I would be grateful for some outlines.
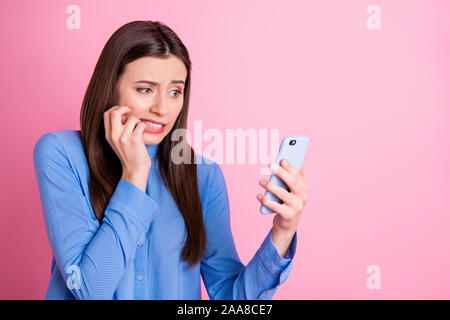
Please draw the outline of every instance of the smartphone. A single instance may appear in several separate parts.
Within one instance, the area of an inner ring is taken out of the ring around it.
[[[280,163],[283,158],[287,160],[299,171],[304,159],[309,142],[308,138],[304,136],[287,136],[283,138],[275,163],[280,166],[282,165]],[[273,172],[270,177],[269,181],[285,189],[290,192],[289,187],[276,175]],[[284,202],[270,192],[271,191],[266,190],[264,195],[269,199],[280,203]],[[261,204],[260,211],[263,214],[267,214],[274,213],[272,210]]]

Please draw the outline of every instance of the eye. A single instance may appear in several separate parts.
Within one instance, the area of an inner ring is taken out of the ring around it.
[[[149,88],[137,88],[137,91],[141,93],[149,93],[149,91],[145,91],[143,92],[139,90],[152,90]],[[179,96],[182,92],[180,90],[173,90],[170,92],[177,92],[177,94],[176,95],[172,95],[176,97]]]
[[[178,92],[178,94],[174,96],[176,97],[180,95],[181,93],[181,91],[179,90],[173,90],[170,92],[175,92],[173,91]]]
[[[152,90],[149,88],[137,88],[137,91],[141,93],[146,93],[148,92],[143,92],[139,91],[140,89],[147,90]]]

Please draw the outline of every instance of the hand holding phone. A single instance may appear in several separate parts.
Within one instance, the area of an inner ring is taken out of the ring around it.
[[[281,167],[280,161],[284,159],[288,160],[297,170],[300,170],[309,144],[309,138],[302,136],[286,136],[282,141],[275,163]],[[270,177],[269,181],[285,189],[290,192],[289,187],[276,175],[273,172]],[[282,203],[282,201],[268,190],[266,190],[264,196],[271,200]],[[260,211],[263,214],[267,214],[274,213],[272,210],[261,204]]]

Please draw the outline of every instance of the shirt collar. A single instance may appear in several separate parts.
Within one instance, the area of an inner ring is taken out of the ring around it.
[[[155,159],[157,151],[159,144],[154,144],[156,145],[146,145],[147,150],[149,155],[152,160]]]

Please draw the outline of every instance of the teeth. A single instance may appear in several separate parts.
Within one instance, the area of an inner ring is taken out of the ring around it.
[[[145,122],[147,126],[151,127],[150,128],[160,129],[164,126],[162,125],[153,123],[151,122],[142,120],[144,121],[142,122]]]

